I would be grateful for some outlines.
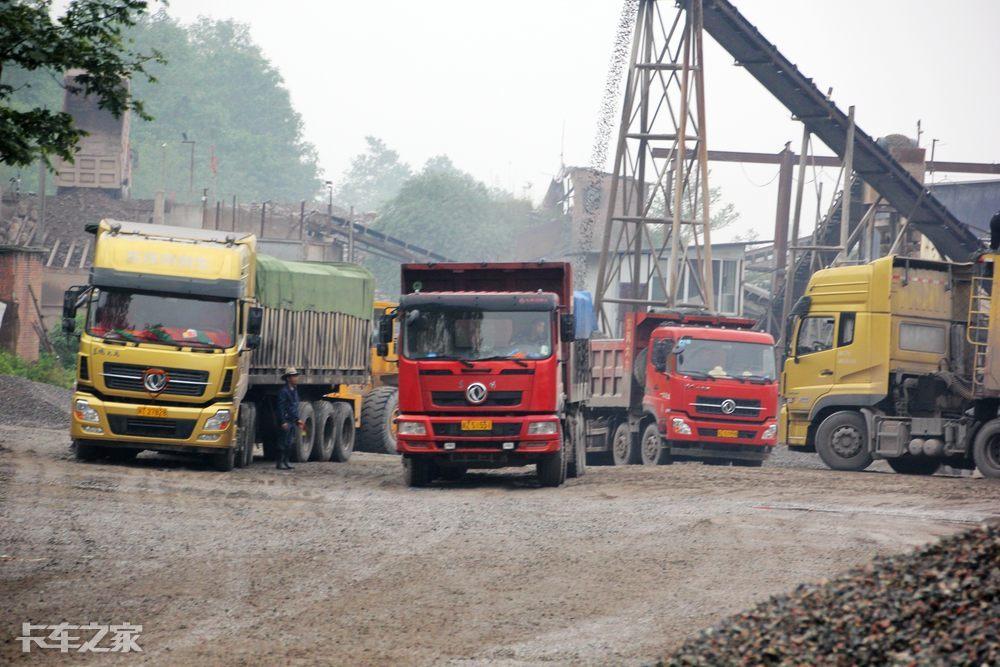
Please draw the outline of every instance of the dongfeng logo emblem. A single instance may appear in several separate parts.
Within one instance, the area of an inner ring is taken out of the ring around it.
[[[488,395],[488,391],[485,385],[477,382],[469,385],[466,390],[466,397],[469,403],[476,405],[483,403]]]
[[[143,385],[150,394],[158,394],[163,392],[169,381],[169,376],[166,371],[159,369],[147,369],[143,376]]]
[[[735,401],[731,399],[725,399],[720,406],[722,412],[727,415],[732,414],[735,412],[737,406]]]

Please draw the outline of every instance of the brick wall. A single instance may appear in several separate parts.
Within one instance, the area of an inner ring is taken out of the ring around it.
[[[28,360],[36,360],[39,355],[39,337],[35,329],[38,317],[33,304],[30,290],[34,291],[35,297],[40,299],[43,275],[43,254],[37,251],[4,247],[0,252],[0,300],[7,304],[0,330],[0,347]]]

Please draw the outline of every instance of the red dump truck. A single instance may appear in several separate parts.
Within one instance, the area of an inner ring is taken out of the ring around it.
[[[407,485],[425,486],[436,478],[458,479],[470,468],[493,468],[534,464],[542,486],[560,486],[568,476],[582,475],[586,463],[583,448],[576,445],[582,432],[581,403],[587,388],[586,376],[576,372],[576,362],[586,363],[586,340],[575,341],[571,269],[568,263],[466,263],[410,264],[402,266],[402,296],[395,316],[399,321],[399,407],[397,447],[402,456]],[[380,321],[380,348],[392,340],[392,314]]]
[[[590,344],[590,393],[583,413],[586,423],[587,455],[591,463],[657,465],[680,459],[701,460],[708,464],[760,466],[776,442],[777,388],[772,336],[751,330],[754,320],[683,311],[626,314],[623,339],[593,339]]]

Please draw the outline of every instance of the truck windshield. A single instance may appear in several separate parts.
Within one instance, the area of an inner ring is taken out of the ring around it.
[[[232,346],[235,338],[236,304],[232,299],[193,298],[115,289],[96,289],[90,305],[87,329],[89,334],[105,339],[177,345],[227,348]]]
[[[411,359],[451,358],[471,361],[489,359],[546,359],[553,353],[552,313],[545,311],[487,311],[476,309],[415,309],[403,313],[404,355]]]
[[[764,344],[706,339],[697,339],[685,337],[678,342],[676,350],[676,371],[681,374],[701,378],[732,378],[744,380],[771,381],[775,380],[775,364],[772,346]]]

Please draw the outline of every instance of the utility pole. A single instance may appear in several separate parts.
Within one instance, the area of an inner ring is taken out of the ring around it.
[[[851,186],[852,182],[855,126],[855,108],[852,104],[849,108],[848,118],[849,122],[847,134],[843,167],[843,192],[841,202],[840,239],[839,243],[844,260],[847,261],[849,236],[849,229],[851,210]]]
[[[37,230],[36,234],[40,244],[43,240],[45,235],[45,228],[46,222],[45,218],[46,214],[45,208],[46,204],[46,184],[47,172],[45,159],[41,159],[39,169],[39,214]]]
[[[182,132],[182,137],[183,139],[182,144],[190,144],[190,156],[189,179],[189,200],[193,195],[194,166],[195,144],[195,140],[189,140],[186,132]]]

